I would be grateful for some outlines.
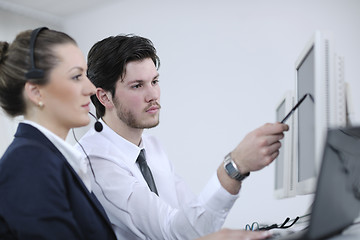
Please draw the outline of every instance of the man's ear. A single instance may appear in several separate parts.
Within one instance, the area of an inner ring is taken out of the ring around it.
[[[97,88],[96,91],[96,96],[101,103],[104,107],[110,109],[114,107],[114,105],[111,98],[110,93],[101,88]]]
[[[25,83],[24,91],[25,97],[26,97],[32,102],[36,105],[39,106],[44,104],[43,101],[41,94],[40,87],[39,85],[28,82]]]

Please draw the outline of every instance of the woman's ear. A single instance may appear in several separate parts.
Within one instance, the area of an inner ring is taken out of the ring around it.
[[[40,107],[43,107],[44,105],[44,101],[43,103],[42,98],[39,85],[28,82],[25,83],[24,91],[25,97],[29,99],[32,103]]]
[[[96,91],[96,96],[101,103],[106,109],[110,109],[114,107],[114,105],[111,98],[110,93],[101,88],[97,88]]]

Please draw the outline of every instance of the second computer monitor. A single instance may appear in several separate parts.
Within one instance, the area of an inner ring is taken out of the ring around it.
[[[306,93],[308,96],[295,113],[294,120],[294,153],[293,178],[297,194],[308,194],[314,192],[325,140],[326,132],[329,127],[338,127],[345,126],[345,113],[345,95],[343,78],[339,78],[342,70],[338,67],[340,59],[335,56],[331,47],[332,42],[329,37],[317,31],[304,48],[297,60],[295,64],[296,75],[295,79],[295,102],[302,98]]]

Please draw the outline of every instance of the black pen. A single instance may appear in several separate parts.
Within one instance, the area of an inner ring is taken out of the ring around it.
[[[284,118],[281,122],[282,123],[284,123],[292,114],[304,100],[308,95],[311,95],[307,93],[307,94],[304,95],[298,102],[291,110]]]

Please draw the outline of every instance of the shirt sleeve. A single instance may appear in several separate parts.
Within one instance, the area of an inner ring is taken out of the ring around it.
[[[235,202],[238,198],[239,194],[233,195],[226,191],[221,185],[216,173],[214,173],[206,185],[197,197],[195,196],[191,199],[184,199],[185,196],[189,197],[189,187],[187,187],[185,181],[178,177],[177,189],[179,197],[183,198],[180,200],[181,206],[187,218],[193,227],[198,233],[197,237],[202,236],[217,231],[222,227],[229,212]],[[180,226],[178,229],[182,229]]]
[[[95,177],[93,180],[93,188],[97,196],[104,206],[111,221],[115,226],[115,231],[122,236],[130,237],[127,233],[131,232],[132,238],[143,239],[193,239],[211,233],[220,229],[223,224],[228,213],[238,196],[229,194],[226,190],[222,188],[216,174],[210,179],[207,185],[197,198],[194,196],[181,178],[176,177],[176,190],[178,195],[186,197],[181,201],[178,207],[171,206],[156,195],[148,190],[147,186],[139,182],[125,166],[119,166],[118,163],[97,157],[91,156],[91,161],[95,170]]]

